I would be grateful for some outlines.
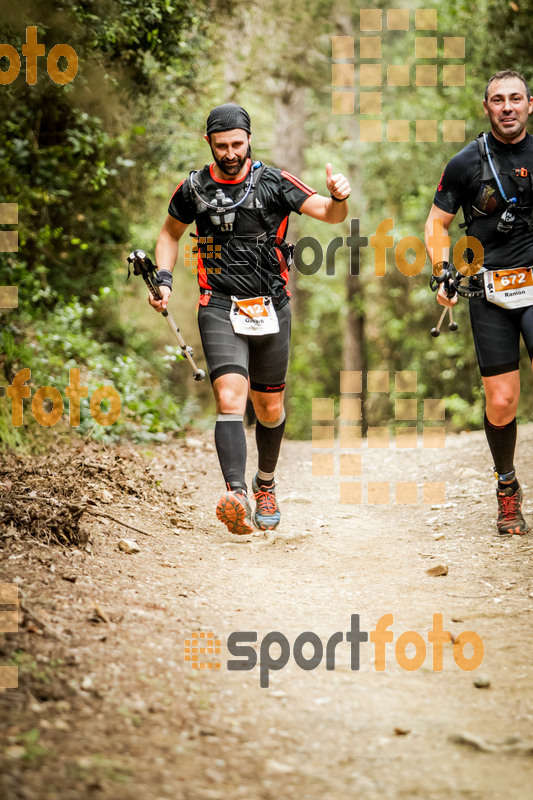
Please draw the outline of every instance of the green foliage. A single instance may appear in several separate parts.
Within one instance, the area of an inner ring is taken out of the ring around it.
[[[335,396],[339,394],[339,372],[342,368],[342,358],[343,342],[338,323],[343,319],[343,298],[339,290],[339,281],[330,276],[324,276],[323,271],[313,276],[299,276],[301,302],[305,304],[305,317],[298,317],[293,328],[290,367],[290,378],[287,391],[290,410],[287,419],[286,431],[290,437],[308,439],[311,433],[312,405],[312,398]]]
[[[0,255],[0,275],[23,290],[26,302],[51,308],[57,299],[74,295],[85,303],[101,285],[112,284],[117,255],[127,239],[130,221],[141,209],[142,183],[134,178],[138,164],[158,164],[142,123],[150,114],[149,98],[156,97],[155,69],[179,62],[182,76],[193,80],[192,55],[199,46],[206,21],[204,0],[195,3],[161,0],[144,3],[134,0],[73,2],[67,11],[60,1],[44,4],[23,0],[17,11],[9,12],[5,40],[20,48],[28,21],[38,19],[38,38],[48,49],[58,42],[69,42],[78,55],[79,69],[74,81],[62,87],[48,77],[41,59],[36,85],[28,86],[21,75],[0,92],[0,184],[5,188],[2,201],[19,203],[19,256]],[[50,4],[60,13],[51,14]],[[117,101],[123,106],[117,115]]]
[[[114,162],[112,140],[102,129],[102,121],[78,109],[69,107],[66,96],[61,96],[56,103],[29,95],[27,103],[2,109],[7,125],[0,127],[0,182],[11,189],[5,198],[7,202],[19,201],[19,255],[3,254],[0,258],[0,269],[3,279],[20,287],[21,295],[32,308],[51,308],[57,299],[74,294],[86,303],[91,294],[110,277],[112,266],[112,248],[127,237],[127,220],[111,200],[117,193],[117,170],[109,165]],[[40,123],[38,137],[33,134],[37,117]]]
[[[196,408],[171,388],[171,366],[153,358],[150,334],[136,332],[120,321],[115,283],[125,275],[124,258],[132,221],[142,219],[146,183],[156,170],[169,144],[146,136],[147,125],[163,84],[162,71],[167,68],[191,89],[197,68],[195,57],[208,44],[206,0],[152,0],[147,3],[136,0],[86,0],[70,3],[23,0],[5,12],[3,39],[20,51],[28,25],[38,25],[38,40],[48,50],[57,43],[66,42],[76,51],[79,68],[75,79],[67,85],[58,85],[46,74],[46,60],[38,59],[37,84],[27,85],[24,64],[16,81],[0,87],[0,168],[1,202],[17,203],[19,211],[19,253],[0,253],[0,285],[19,286],[20,310],[0,313],[0,367],[7,381],[23,366],[32,369],[32,386],[68,384],[68,369],[79,366],[92,392],[103,381],[111,381],[123,399],[121,419],[110,429],[95,427],[86,407],[78,432],[106,439],[128,434],[138,439],[164,438],[166,431],[179,431],[190,419]],[[13,429],[5,401],[0,406],[0,444],[20,447],[32,434],[31,419],[23,429]]]
[[[88,398],[81,401],[81,421],[75,432],[105,442],[127,437],[136,441],[165,441],[167,432],[179,432],[194,419],[197,409],[194,400],[179,401],[170,394],[170,374],[175,361],[174,355],[161,363],[138,352],[131,345],[127,355],[109,341],[99,341],[88,323],[93,316],[97,316],[109,298],[110,290],[106,286],[100,290],[99,297],[93,296],[91,305],[85,306],[77,300],[66,303],[57,303],[54,312],[24,325],[25,340],[18,343],[17,329],[9,325],[0,331],[0,350],[3,354],[3,369],[9,382],[21,368],[31,367],[30,386],[34,389],[44,386],[52,386],[60,391],[64,401],[65,417],[57,426],[63,431],[67,426],[68,403],[64,389],[69,383],[70,369],[80,369],[80,383],[88,388]],[[111,426],[102,426],[95,423],[89,409],[89,399],[100,385],[113,385],[122,400],[120,418]],[[10,419],[2,417],[6,435],[5,443],[12,446],[16,441],[10,431]],[[34,426],[27,400],[25,426]]]

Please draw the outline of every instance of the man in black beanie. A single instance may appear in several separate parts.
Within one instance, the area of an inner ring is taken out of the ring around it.
[[[290,344],[290,296],[287,292],[289,253],[285,240],[290,212],[303,213],[329,223],[343,222],[348,212],[349,183],[342,174],[332,175],[331,164],[326,164],[326,184],[330,197],[320,196],[292,174],[251,160],[251,120],[246,110],[233,102],[215,107],[208,116],[205,137],[210,146],[214,162],[180,182],[171,199],[167,217],[157,241],[156,258],[162,301],[149,300],[159,312],[166,308],[172,288],[172,273],[178,254],[179,240],[194,220],[198,237],[199,327],[217,408],[215,443],[226,488],[217,505],[216,515],[233,534],[250,534],[254,524],[261,530],[275,529],[280,523],[280,510],[276,499],[274,475],[285,425],[283,400]],[[256,506],[252,517],[245,476],[247,450],[243,420],[249,389],[257,418],[256,433],[259,466],[251,484]]]

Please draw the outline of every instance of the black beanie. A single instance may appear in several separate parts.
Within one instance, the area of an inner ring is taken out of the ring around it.
[[[236,129],[242,129],[251,135],[251,123],[250,118],[245,109],[238,105],[233,103],[228,103],[216,107],[212,109],[207,119],[207,125],[206,132],[209,136],[212,133]]]

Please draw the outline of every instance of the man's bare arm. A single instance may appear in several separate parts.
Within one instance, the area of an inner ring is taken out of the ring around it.
[[[173,271],[177,258],[179,250],[179,241],[189,224],[183,223],[168,215],[162,228],[157,241],[155,253],[155,261],[158,268]],[[171,292],[170,288],[166,286],[160,286],[160,291],[163,297],[163,300],[156,300],[150,294],[148,299],[150,303],[156,310],[161,312],[166,309]]]
[[[172,271],[175,265],[177,259],[179,248],[179,241],[189,224],[183,223],[168,215],[162,228],[157,242],[155,254],[156,265],[160,269],[166,269]]]
[[[433,203],[425,225],[425,240],[426,248],[430,258],[432,266],[449,260],[450,243],[449,228],[455,216],[440,209]],[[446,306],[453,306],[457,301],[457,295],[452,298],[448,298],[443,284],[440,284],[437,296],[437,300],[439,304]]]
[[[300,208],[301,213],[331,224],[342,222],[346,217],[348,213],[348,205],[347,201],[339,202],[321,195],[315,194],[306,199]]]

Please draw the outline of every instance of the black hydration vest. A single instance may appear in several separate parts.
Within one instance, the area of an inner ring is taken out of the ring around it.
[[[261,204],[255,194],[255,190],[266,167],[262,162],[256,161],[252,163],[248,177],[241,183],[237,196],[233,198],[225,197],[224,184],[219,185],[214,196],[208,196],[208,191],[213,191],[213,185],[208,185],[200,178],[201,172],[193,170],[189,175],[188,181],[192,199],[195,204],[199,236],[210,236],[215,240],[224,241],[235,236],[250,239],[268,238],[268,233],[265,220],[261,212]],[[235,222],[238,218],[238,234],[235,230]]]
[[[251,164],[249,176],[241,183],[236,198],[225,198],[229,202],[224,202],[224,184],[218,184],[214,181],[208,185],[201,177],[202,171],[192,171],[189,175],[188,182],[191,195],[196,207],[197,232],[200,238],[211,237],[214,245],[227,243],[231,239],[245,240],[264,245],[264,257],[269,259],[271,265],[279,268],[281,255],[285,267],[289,269],[292,262],[293,246],[278,237],[276,231],[271,229],[273,223],[268,218],[255,191],[267,166],[258,160]],[[214,190],[214,183],[217,187],[215,197],[207,195]],[[236,231],[234,222],[239,222]]]
[[[512,208],[514,213],[527,223],[529,230],[533,230],[533,208],[532,204],[533,176],[529,171],[522,168],[512,168],[509,173],[503,172],[495,155],[488,147],[486,134],[482,132],[475,138],[480,156],[480,185],[478,193],[473,202],[468,201],[463,204],[464,220],[460,227],[469,227],[476,218],[501,214],[506,204],[508,208]],[[516,185],[515,197],[506,199],[500,191],[497,184],[502,174],[507,174]],[[517,201],[511,204],[510,199]],[[526,199],[526,194],[530,195]]]

